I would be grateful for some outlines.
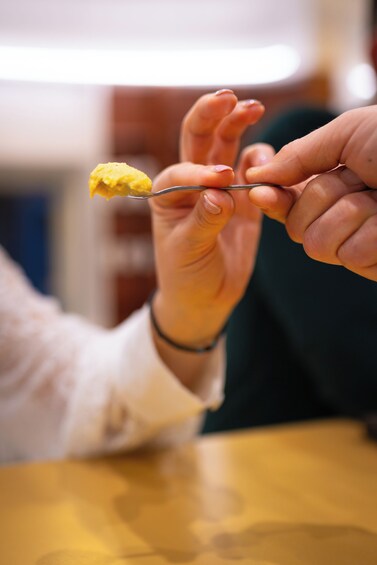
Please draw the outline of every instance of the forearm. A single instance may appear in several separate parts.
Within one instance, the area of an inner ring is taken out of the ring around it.
[[[8,337],[2,358],[0,404],[0,460],[5,461],[73,456],[81,456],[133,449],[142,445],[179,443],[196,434],[199,427],[202,413],[220,402],[224,368],[221,350],[213,353],[189,391],[160,359],[151,338],[148,307],[137,313],[115,330],[107,331],[91,325],[77,317],[63,314],[49,301],[32,294],[23,302],[31,316],[27,331],[13,323],[14,333]]]
[[[222,347],[212,353],[211,359],[200,372],[200,377],[189,391],[159,357],[154,344],[149,327],[149,308],[145,307],[116,329],[108,334],[103,343],[104,355],[98,359],[96,381],[97,393],[93,396],[91,379],[83,379],[78,385],[76,400],[72,405],[70,416],[69,432],[67,436],[70,453],[81,455],[82,445],[87,445],[88,452],[95,452],[130,449],[151,443],[179,443],[196,432],[199,424],[197,423],[205,409],[217,406],[222,398],[224,366],[224,353]],[[97,426],[97,430],[93,437],[86,421],[93,420],[92,428]],[[99,411],[96,402],[101,402]]]
[[[188,390],[195,391],[202,378],[203,373],[208,372],[213,364],[213,357],[217,354],[216,349],[224,347],[222,338],[225,315],[219,307],[212,315],[202,311],[197,311],[187,303],[181,310],[167,306],[159,291],[150,302],[151,330],[155,346],[162,360]]]

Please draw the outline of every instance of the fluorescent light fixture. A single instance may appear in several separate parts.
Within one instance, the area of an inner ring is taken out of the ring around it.
[[[295,74],[300,66],[300,57],[297,51],[289,45],[277,44],[265,47],[244,49],[192,50],[138,50],[134,51],[73,49],[61,49],[7,46],[0,46],[0,79],[6,80],[79,84],[142,86],[185,86],[252,85],[267,84],[287,79]]]
[[[377,84],[375,71],[371,65],[366,63],[361,63],[352,68],[347,77],[347,87],[351,94],[357,98],[365,101],[372,99],[377,93]]]

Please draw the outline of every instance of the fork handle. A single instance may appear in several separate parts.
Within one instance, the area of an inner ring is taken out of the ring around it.
[[[233,190],[252,189],[261,186],[268,186],[282,189],[283,187],[284,186],[274,183],[265,182],[265,183],[244,184],[230,185],[224,189],[227,190]]]

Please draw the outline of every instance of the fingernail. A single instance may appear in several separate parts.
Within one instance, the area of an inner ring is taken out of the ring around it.
[[[214,93],[215,96],[219,96],[223,94],[234,94],[233,90],[224,88],[219,90]]]
[[[242,106],[246,107],[250,107],[256,105],[262,105],[262,102],[258,100],[254,99],[248,99],[250,100],[245,100],[241,102]]]
[[[232,169],[231,167],[226,165],[220,164],[219,164],[212,167],[212,171],[218,173],[227,171],[231,171]]]
[[[270,161],[272,160],[272,156],[268,156],[263,154],[256,156],[254,165],[257,166],[262,166],[266,164]]]
[[[204,206],[209,213],[217,215],[221,213],[222,210],[220,206],[213,202],[207,194],[203,195]]]

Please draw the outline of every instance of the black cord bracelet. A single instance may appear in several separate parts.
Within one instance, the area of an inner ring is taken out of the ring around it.
[[[177,343],[165,334],[163,332],[159,326],[154,313],[153,306],[153,299],[155,294],[155,290],[150,296],[147,302],[148,302],[150,311],[150,317],[152,325],[158,336],[164,341],[173,347],[179,350],[199,354],[209,352],[213,350],[217,345],[221,337],[225,334],[227,325],[224,326],[224,327],[208,346],[200,347],[192,347]]]

